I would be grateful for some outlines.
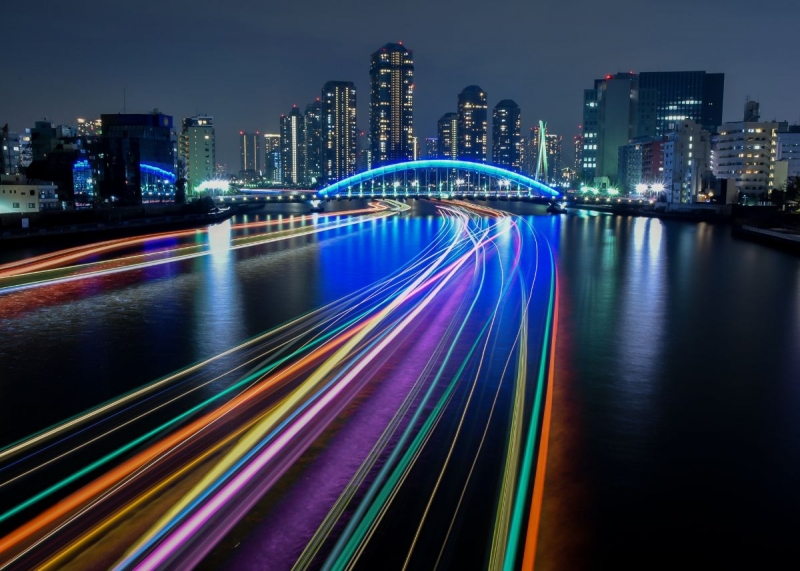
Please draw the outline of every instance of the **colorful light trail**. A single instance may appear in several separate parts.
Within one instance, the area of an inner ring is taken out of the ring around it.
[[[257,552],[292,521],[294,548],[273,547],[271,567],[342,569],[390,558],[408,569],[449,564],[480,552],[490,568],[531,568],[535,551],[548,430],[557,293],[554,256],[528,221],[490,208],[454,201],[437,202],[442,221],[437,235],[411,261],[381,280],[220,353],[0,449],[0,530],[0,568],[80,569],[90,565],[120,569],[190,568],[204,560],[227,535],[247,529]],[[44,288],[211,254],[209,244],[176,244],[141,254],[124,254],[140,238],[75,249],[0,268],[0,296],[33,287]],[[315,232],[324,241],[327,231],[345,230],[369,218],[382,225],[405,208],[399,203],[386,201],[367,210],[315,217],[298,217],[287,229],[260,221],[257,233],[230,238],[229,251]],[[256,529],[244,517],[267,497],[280,498],[279,506],[264,512]],[[89,256],[122,251],[122,256],[73,265]],[[279,491],[326,489],[326,496]],[[202,388],[225,387],[201,398]]]

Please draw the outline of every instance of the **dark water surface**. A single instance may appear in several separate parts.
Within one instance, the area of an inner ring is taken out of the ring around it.
[[[495,206],[525,214],[551,243],[557,256],[560,298],[553,417],[539,556],[542,569],[692,567],[699,562],[736,567],[751,559],[765,567],[779,556],[795,554],[800,521],[800,258],[731,238],[729,227],[579,212],[555,218],[532,206],[499,202]],[[413,257],[434,236],[440,222],[429,205],[417,204],[410,215],[328,232],[323,238],[311,236],[102,278],[82,285],[67,284],[0,297],[0,447],[195,361],[211,356],[263,331],[384,276]],[[275,217],[276,213],[259,213],[248,219]]]

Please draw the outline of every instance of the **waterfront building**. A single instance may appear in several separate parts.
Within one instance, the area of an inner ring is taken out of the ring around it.
[[[305,162],[306,158],[304,116],[295,104],[289,114],[281,115],[280,120],[281,152],[281,161],[284,184],[297,186],[306,184],[306,166]]]
[[[477,85],[472,85],[463,89],[458,98],[457,158],[461,160],[486,163],[487,159],[488,104],[486,92]]]
[[[501,101],[493,108],[493,119],[492,160],[493,164],[516,172],[521,172],[523,163],[523,146],[521,132],[521,114],[519,106],[512,100],[506,99]]]
[[[769,192],[775,188],[775,162],[777,155],[777,140],[778,122],[745,122],[726,123],[721,126],[712,146],[712,168],[715,176],[720,179],[727,179],[734,184],[728,186],[729,191],[725,203],[734,203],[740,200],[765,200]]]
[[[265,170],[265,177],[267,181],[272,184],[281,184],[283,180],[281,157],[281,141],[280,134],[263,134],[264,141],[263,147],[265,151],[265,158],[264,162]]]
[[[323,177],[325,183],[329,184],[355,174],[358,149],[358,136],[356,108],[356,93],[355,86],[352,82],[344,81],[329,81],[322,88],[322,155]]]
[[[796,177],[800,177],[800,125],[788,126],[786,130],[777,133],[777,146],[776,161],[786,161],[786,165],[787,169],[786,176],[790,178]]]
[[[261,137],[259,131],[251,132],[240,131],[239,136],[240,163],[239,176],[244,180],[254,180],[260,175],[262,170]]]
[[[443,115],[439,120],[437,126],[437,156],[441,159],[456,159],[458,154],[458,113],[451,112]]]
[[[173,138],[173,117],[155,110],[148,114],[105,114],[101,116],[102,125],[99,194],[102,200],[109,203],[128,205],[142,203],[143,195],[171,200],[174,195],[174,185],[176,181],[176,167],[175,146]]]
[[[306,164],[306,177],[308,181],[312,186],[317,184],[324,177],[323,156],[323,105],[319,97],[315,101],[307,105],[305,110],[303,127],[304,133]]]
[[[30,181],[21,173],[9,175],[0,175],[0,214],[17,213],[34,213],[49,210],[59,210],[58,190],[56,185],[50,182]]]
[[[212,116],[204,115],[197,116],[183,119],[181,132],[179,139],[178,151],[184,171],[184,175],[187,180],[187,190],[190,195],[195,194],[199,186],[204,182],[215,178],[216,163],[215,144],[215,133]]]
[[[638,193],[641,184],[649,188],[660,187],[664,180],[664,145],[667,140],[663,137],[640,137],[621,147],[618,154],[618,173],[617,178],[619,190],[628,194]]]
[[[659,137],[673,130],[683,121],[693,121],[709,132],[721,124],[724,83],[724,74],[710,74],[703,71],[665,72],[619,73],[595,80],[593,89],[584,90],[582,163],[581,167],[585,179],[593,179],[600,184],[606,184],[616,175],[619,161],[619,149],[630,141],[644,137]]]
[[[705,191],[711,178],[711,133],[694,121],[683,121],[678,124],[674,130],[666,134],[663,146],[663,181],[667,202],[693,203],[709,201],[714,196]]]
[[[413,80],[414,72],[413,53],[401,44],[388,43],[371,55],[370,78],[371,87],[370,96],[370,142],[372,167],[404,161],[413,160]]]

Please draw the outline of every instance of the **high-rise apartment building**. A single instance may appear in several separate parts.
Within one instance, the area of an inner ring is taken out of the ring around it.
[[[443,115],[438,122],[437,142],[438,150],[438,158],[443,159],[456,159],[458,155],[458,113],[451,112]]]
[[[356,91],[353,82],[331,81],[325,84],[322,89],[322,156],[323,178],[326,184],[334,182],[355,174],[358,148],[358,132],[356,118]]]
[[[272,184],[281,184],[283,181],[283,177],[281,163],[281,138],[279,134],[263,134],[264,142],[265,158],[264,162],[265,168],[265,177],[268,182]]]
[[[184,119],[182,123],[182,129],[180,134],[178,151],[187,181],[187,189],[190,194],[195,194],[199,186],[204,182],[215,178],[216,163],[215,144],[215,134],[212,117],[204,115],[200,115]]]
[[[521,114],[519,106],[512,100],[506,99],[501,101],[494,107],[493,118],[492,161],[494,165],[518,172],[522,170],[524,157],[521,130]]]
[[[458,131],[457,135],[458,145],[457,159],[475,162],[487,162],[488,107],[486,92],[477,85],[471,85],[463,89],[458,98]]]
[[[304,116],[295,104],[289,114],[280,116],[281,156],[281,161],[283,173],[283,183],[289,185],[307,185],[306,166],[306,154],[305,139]]]
[[[253,180],[260,176],[262,169],[261,140],[261,136],[259,132],[248,132],[240,131],[239,136],[240,164],[239,176],[246,180]]]
[[[309,184],[316,185],[323,177],[324,172],[322,155],[323,143],[322,103],[319,97],[314,102],[307,105],[304,114],[304,130],[305,152],[306,178]]]
[[[388,43],[371,55],[370,78],[371,83],[370,118],[370,140],[372,163],[374,167],[413,159],[413,78],[414,72],[413,53],[401,44]]]

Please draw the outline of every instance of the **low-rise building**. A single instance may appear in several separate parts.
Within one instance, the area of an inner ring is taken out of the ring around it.
[[[736,202],[743,196],[764,201],[775,186],[775,169],[778,122],[742,122],[721,124],[713,146],[712,167],[714,174],[717,178],[731,180],[734,184],[734,188],[729,190],[728,203]],[[732,195],[738,193],[738,197]]]
[[[701,125],[691,121],[683,121],[677,125],[675,130],[667,134],[664,146],[664,166],[663,179],[668,202],[683,203],[707,202],[711,197],[704,190],[704,183],[710,179],[711,171],[710,163],[711,157],[711,150],[710,133],[702,129]]]
[[[22,175],[0,175],[0,214],[15,213],[31,213],[59,209],[59,203],[56,185],[49,182],[29,181]]]

